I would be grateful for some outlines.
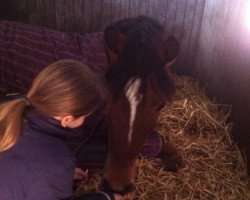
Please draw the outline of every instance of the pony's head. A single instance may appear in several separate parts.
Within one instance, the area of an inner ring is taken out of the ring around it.
[[[164,27],[157,21],[149,17],[142,16],[135,18],[127,18],[119,21],[107,27],[104,32],[107,53],[110,63],[110,67],[106,75],[107,83],[110,93],[110,97],[107,107],[107,119],[109,135],[109,144],[108,157],[106,163],[104,175],[104,186],[109,189],[120,193],[125,193],[129,191],[134,180],[136,172],[136,160],[140,150],[149,134],[154,131],[156,121],[159,113],[159,109],[166,101],[170,99],[174,89],[173,81],[168,69],[168,65],[172,64],[176,58],[179,50],[179,46],[177,40],[173,37],[165,38],[165,34]]]

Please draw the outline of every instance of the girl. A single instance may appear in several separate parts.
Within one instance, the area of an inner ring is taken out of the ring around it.
[[[79,127],[84,121],[86,116],[95,110],[102,100],[102,90],[101,85],[94,73],[80,62],[69,60],[61,60],[50,65],[41,71],[36,78],[26,96],[0,105],[0,188],[1,200],[51,200],[68,199],[72,196],[73,177],[75,166],[75,158],[64,142],[65,139],[70,136],[74,128]],[[87,199],[123,199],[118,195],[108,194],[102,191],[81,197],[82,200]]]

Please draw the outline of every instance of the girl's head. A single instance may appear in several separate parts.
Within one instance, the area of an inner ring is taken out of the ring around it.
[[[33,106],[41,112],[48,115],[53,116],[63,116],[67,115],[80,116],[86,115],[90,113],[97,107],[100,102],[102,98],[101,88],[100,83],[95,74],[88,68],[83,64],[79,62],[71,60],[61,60],[50,65],[41,71],[36,78],[33,83],[27,95],[27,98],[31,104]]]
[[[83,64],[79,62],[71,60],[61,60],[50,65],[45,68],[38,74],[26,96],[31,105],[40,112],[55,118],[61,121],[62,126],[72,128],[79,126],[84,121],[84,117],[94,111],[97,106],[101,103],[103,96],[103,92],[102,85],[96,75],[87,67]],[[22,120],[22,114],[27,102],[22,99],[17,99],[0,105],[0,151],[6,150],[15,144],[19,134]]]

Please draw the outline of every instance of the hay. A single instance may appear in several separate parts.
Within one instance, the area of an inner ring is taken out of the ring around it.
[[[158,121],[157,128],[164,137],[180,149],[185,161],[185,167],[176,173],[168,172],[164,171],[158,163],[153,159],[140,158],[137,162],[138,173],[135,192],[129,195],[130,199],[147,200],[186,200],[190,199],[219,200],[243,200],[250,199],[250,194],[248,186],[248,181],[245,162],[237,146],[233,141],[230,134],[231,128],[231,124],[227,124],[226,120],[230,113],[230,106],[217,104],[207,98],[205,94],[191,78],[185,77],[176,77],[177,91],[171,104],[165,107],[162,111]],[[87,191],[93,191],[98,189],[100,181],[99,175],[95,174],[92,178],[87,186],[78,187],[76,194],[78,195]]]

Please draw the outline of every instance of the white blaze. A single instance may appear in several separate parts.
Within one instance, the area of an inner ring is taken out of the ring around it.
[[[126,92],[126,96],[130,104],[130,121],[129,126],[130,124],[128,135],[128,140],[129,144],[131,143],[132,139],[133,126],[136,114],[137,107],[140,102],[142,99],[143,95],[139,94],[138,95],[138,91],[141,85],[141,80],[138,78],[134,80],[133,78],[131,79],[130,79],[125,88]]]

